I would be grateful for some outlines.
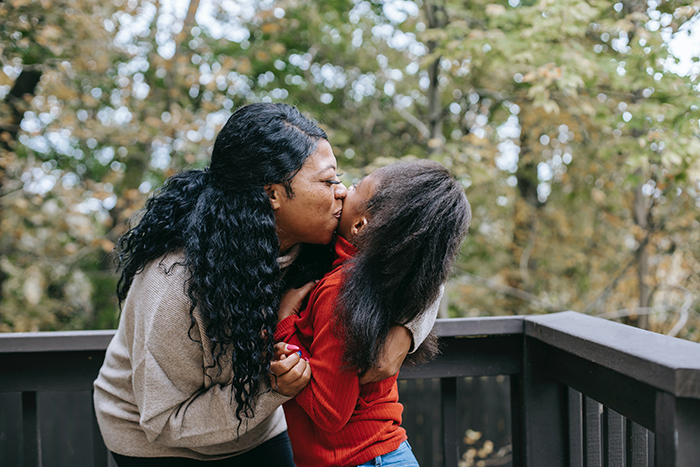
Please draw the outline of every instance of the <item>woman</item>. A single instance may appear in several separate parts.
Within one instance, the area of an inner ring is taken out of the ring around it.
[[[175,176],[147,203],[141,220],[118,242],[119,262],[122,272],[117,291],[122,311],[119,327],[95,384],[95,408],[102,435],[120,467],[135,465],[222,465],[293,465],[281,404],[300,391],[310,379],[309,364],[284,344],[273,347],[278,308],[297,308],[310,286],[289,293],[281,304],[282,291],[320,277],[332,253],[328,247],[338,223],[346,190],[336,175],[336,162],[324,131],[294,108],[283,104],[254,104],[235,111],[216,139],[209,169],[188,171]],[[385,359],[400,363],[406,350],[398,350]],[[397,327],[398,342],[407,350],[405,331]],[[369,380],[386,376],[387,371],[363,375]],[[418,345],[426,333],[424,329],[411,338]]]

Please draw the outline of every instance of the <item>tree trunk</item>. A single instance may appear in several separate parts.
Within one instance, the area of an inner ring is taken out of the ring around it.
[[[650,288],[647,279],[649,270],[648,257],[648,249],[645,241],[638,249],[636,254],[639,300],[639,306],[642,310],[648,308],[650,303]],[[634,218],[635,222],[643,232],[645,237],[650,234],[650,227],[649,222],[650,208],[646,198],[642,191],[644,184],[640,183],[635,190],[634,209]],[[635,324],[639,327],[644,329],[648,329],[648,315],[644,314],[639,314]]]
[[[439,74],[440,64],[442,57],[438,56],[433,62],[428,69],[430,82],[427,92],[428,104],[428,126],[430,137],[428,144],[428,150],[429,154],[433,154],[439,151],[444,144],[442,132],[442,121],[443,117],[442,112],[441,98],[439,90]],[[429,29],[445,27],[446,22],[446,17],[444,9],[426,0],[424,6]],[[429,54],[433,52],[437,45],[435,41],[429,41],[428,46]]]
[[[537,236],[539,211],[542,205],[538,197],[537,161],[531,147],[531,135],[524,124],[521,130],[519,145],[520,153],[518,167],[516,172],[517,186],[522,198],[514,206],[513,255],[514,260],[519,264],[518,273],[514,270],[509,281],[509,286],[532,291],[532,283],[529,273],[531,266],[530,258],[534,247]]]
[[[14,150],[26,106],[25,95],[33,96],[42,74],[38,69],[24,69],[17,78],[11,90],[6,96],[2,103],[3,107],[8,108],[9,112],[1,112],[9,117],[9,121],[0,122],[0,223],[4,215],[3,204],[3,197],[6,193],[8,182],[7,168],[14,157]],[[0,269],[0,303],[2,299],[2,284],[5,279],[5,275]],[[7,252],[0,250],[0,258],[4,257]]]

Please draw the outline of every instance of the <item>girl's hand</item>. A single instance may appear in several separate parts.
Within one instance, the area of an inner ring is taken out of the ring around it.
[[[278,322],[280,322],[289,316],[298,314],[305,297],[306,297],[318,281],[312,281],[297,289],[291,289],[286,292],[281,299],[278,314]]]
[[[286,396],[293,397],[299,393],[309,382],[311,377],[311,367],[307,361],[301,358],[297,351],[297,347],[288,348],[287,344],[282,342],[275,344],[275,358],[270,365],[270,382],[272,389],[281,394]]]

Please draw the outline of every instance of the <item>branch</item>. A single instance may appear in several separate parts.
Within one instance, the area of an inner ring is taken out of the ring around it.
[[[419,132],[422,137],[427,140],[430,139],[431,134],[430,131],[424,123],[404,108],[400,106],[394,100],[394,107],[397,111],[407,122],[415,127]]]
[[[696,300],[693,293],[689,290],[680,286],[666,286],[662,288],[676,289],[685,292],[685,299],[683,305],[675,311],[679,314],[679,319],[673,327],[667,334],[668,336],[675,337],[683,328],[687,323],[691,311],[700,317],[700,314],[690,309]],[[596,316],[606,319],[617,319],[634,315],[650,315],[662,313],[675,309],[675,307],[663,306],[655,306],[651,307],[642,307],[622,309],[609,311],[597,314]]]
[[[554,312],[562,311],[561,309],[553,304],[543,300],[531,293],[515,288],[497,283],[494,279],[487,279],[467,273],[462,273],[462,275],[450,282],[457,283],[462,283],[479,285],[487,288],[499,293],[517,298],[524,301],[534,303],[549,311]]]
[[[636,262],[637,254],[648,244],[651,235],[654,231],[649,231],[638,247],[635,251],[630,260],[622,270],[618,274],[610,285],[604,289],[599,296],[583,309],[583,313],[588,314],[599,305],[598,304],[605,301],[615,288],[629,268]]]
[[[526,288],[530,289],[532,285],[532,281],[528,270],[530,257],[534,249],[537,236],[539,222],[538,221],[539,217],[537,214],[540,210],[537,210],[533,219],[528,237],[528,244],[521,255],[519,263],[519,269],[521,277]]]

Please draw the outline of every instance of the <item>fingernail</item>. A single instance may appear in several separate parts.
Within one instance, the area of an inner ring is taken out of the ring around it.
[[[300,350],[297,352],[301,358],[302,355],[302,351]]]
[[[297,351],[301,349],[297,346],[292,344],[287,344],[287,349],[291,351]]]
[[[306,357],[302,358],[307,362],[309,362],[309,359]]]

